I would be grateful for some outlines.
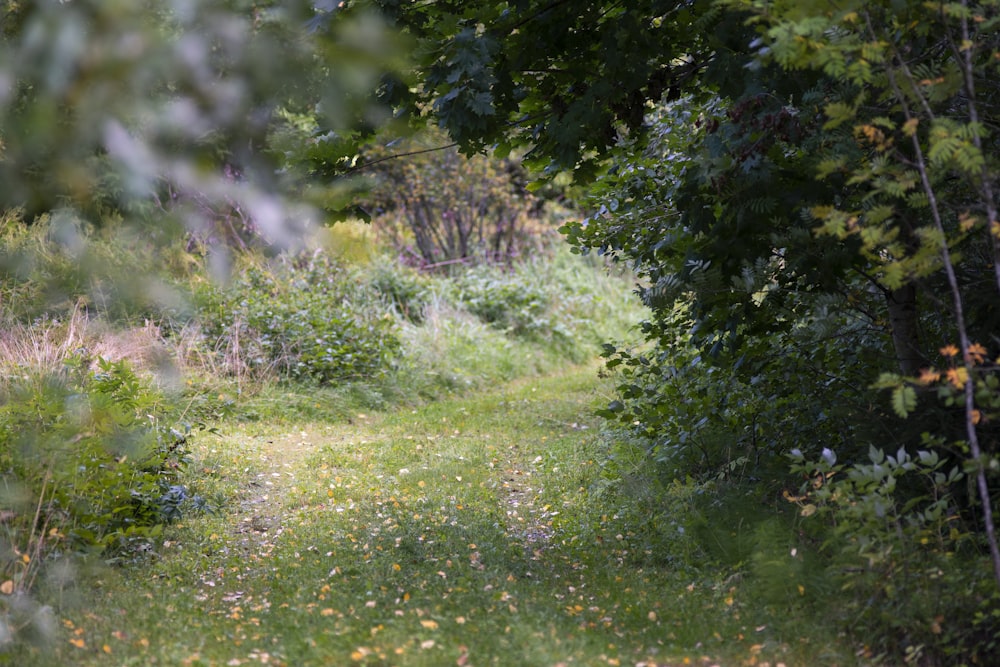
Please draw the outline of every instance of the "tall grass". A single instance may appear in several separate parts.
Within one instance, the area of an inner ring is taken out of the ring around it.
[[[70,359],[127,360],[140,375],[194,396],[234,398],[245,415],[304,415],[320,410],[349,415],[353,410],[430,400],[593,358],[603,341],[623,338],[642,312],[627,277],[611,272],[595,258],[574,256],[561,244],[544,244],[535,256],[511,266],[454,267],[446,274],[425,273],[403,264],[374,238],[351,227],[349,236],[369,243],[364,253],[344,253],[341,236],[306,255],[271,258],[251,253],[235,258],[227,285],[220,284],[209,259],[177,240],[157,255],[150,244],[110,229],[64,228],[44,218],[30,227],[7,215],[0,236],[0,369],[4,378],[61,372]],[[128,283],[125,292],[152,285],[158,289],[136,307],[104,309],[94,299],[107,281]],[[104,265],[92,279],[83,279],[93,263]],[[357,351],[368,354],[361,367]]]
[[[57,372],[71,359],[82,356],[117,361],[127,359],[136,367],[168,377],[174,375],[177,345],[175,341],[167,340],[157,324],[148,320],[136,325],[126,327],[116,326],[76,305],[61,317],[53,316],[38,318],[30,322],[24,322],[7,316],[0,330],[0,379],[0,383],[13,376]]]

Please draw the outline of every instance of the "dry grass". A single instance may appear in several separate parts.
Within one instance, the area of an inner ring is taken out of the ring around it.
[[[254,363],[250,360],[263,357],[258,350],[253,349],[253,341],[247,341],[239,336],[244,327],[238,318],[231,328],[230,335],[223,336],[215,341],[206,341],[200,327],[195,323],[188,324],[171,339],[171,343],[176,367],[186,375],[217,379],[228,378],[235,382],[237,391],[242,395],[251,395],[265,385],[277,380],[281,360],[273,360],[267,364]]]
[[[252,364],[249,360],[256,355],[238,335],[239,327],[234,327],[234,335],[227,336],[207,345],[200,328],[193,322],[167,338],[157,324],[147,320],[143,325],[122,329],[90,315],[80,306],[64,318],[51,319],[28,324],[14,320],[0,327],[0,374],[4,378],[58,372],[72,359],[82,357],[94,360],[101,358],[111,361],[127,359],[136,371],[166,383],[175,382],[180,378],[199,378],[211,383],[211,379],[229,378],[236,384],[237,392],[251,394],[278,376],[275,365]]]
[[[0,371],[6,376],[28,372],[51,372],[61,370],[69,359],[83,355],[95,359],[99,357],[114,361],[127,358],[140,371],[158,373],[175,367],[176,351],[164,338],[158,326],[150,322],[126,330],[115,329],[99,319],[91,316],[78,306],[65,318],[40,321],[30,324],[10,322],[0,329]]]

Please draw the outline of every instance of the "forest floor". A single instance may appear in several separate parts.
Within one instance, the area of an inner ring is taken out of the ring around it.
[[[740,596],[739,579],[713,569],[674,568],[662,554],[652,554],[598,493],[603,446],[593,409],[606,403],[611,389],[592,366],[583,366],[421,406],[300,424],[282,417],[278,406],[269,417],[225,425],[219,435],[201,434],[196,442],[193,490],[207,497],[212,512],[190,514],[167,530],[163,544],[138,564],[78,570],[42,587],[55,602],[56,639],[0,658],[18,665],[458,665],[629,665],[634,666],[839,664],[820,638],[785,639]]]

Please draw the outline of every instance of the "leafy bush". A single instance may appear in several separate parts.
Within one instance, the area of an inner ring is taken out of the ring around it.
[[[392,148],[370,147],[366,157],[371,161],[374,184],[366,206],[375,214],[375,226],[385,234],[403,257],[425,268],[450,267],[457,264],[495,263],[507,264],[530,255],[542,246],[544,237],[553,233],[540,216],[541,202],[526,191],[526,175],[517,160],[480,155],[467,157],[458,152],[441,132],[428,131],[416,139],[392,142]],[[385,159],[396,153],[404,153],[399,157]]]
[[[429,281],[412,268],[397,264],[393,265],[382,259],[369,266],[366,272],[366,279],[369,285],[393,305],[404,319],[415,324],[420,324],[424,318],[424,311],[429,302],[431,286]]]
[[[181,483],[181,475],[188,458],[191,425],[171,425],[164,396],[138,378],[125,361],[111,362],[98,358],[96,373],[89,370],[85,359],[78,359],[62,373],[22,376],[3,388],[0,412],[0,469],[4,505],[12,509],[2,519],[12,553],[4,555],[2,577],[19,589],[29,589],[36,561],[52,550],[59,551],[94,548],[118,555],[158,534],[162,524],[178,517],[184,500],[195,502]]]
[[[569,362],[581,363],[592,359],[605,339],[626,337],[639,312],[638,302],[630,293],[630,283],[624,276],[609,273],[600,262],[571,254],[565,247],[551,255],[516,264],[508,269],[484,266],[472,267],[447,275],[413,276],[421,281],[425,304],[420,323],[404,322],[400,328],[405,347],[396,380],[408,386],[404,393],[432,397],[440,393],[485,386],[499,380],[538,373]]]
[[[551,292],[532,278],[527,272],[507,273],[484,267],[470,270],[461,276],[457,287],[461,303],[472,313],[488,324],[516,335],[536,335],[564,333],[550,318],[550,308],[553,296]]]
[[[683,479],[689,475],[700,481],[722,480],[745,482],[763,479],[779,488],[787,474],[784,454],[799,441],[846,442],[852,433],[844,416],[867,408],[848,379],[827,374],[824,385],[803,381],[816,376],[823,361],[837,353],[834,347],[821,343],[827,332],[801,327],[790,332],[745,340],[745,353],[735,360],[722,351],[715,356],[694,346],[689,304],[679,303],[643,324],[644,334],[656,342],[656,347],[635,349],[608,344],[603,347],[608,367],[618,375],[618,398],[600,412],[647,443],[651,461],[665,476]],[[837,338],[865,335],[863,328],[841,323]]]
[[[605,322],[604,315],[612,315],[620,308],[635,315],[637,303],[632,302],[633,309],[618,304],[630,301],[626,282],[617,277],[597,278],[604,269],[596,265],[590,265],[567,253],[558,253],[551,257],[536,258],[511,270],[493,266],[474,266],[454,277],[453,290],[456,303],[495,329],[526,340],[554,342],[561,345],[570,358],[578,361],[592,353],[602,337],[597,330],[597,321]],[[621,335],[625,327],[621,325],[615,333]]]
[[[808,479],[797,496],[786,496],[799,506],[803,530],[820,540],[834,589],[841,591],[839,603],[826,608],[836,610],[837,620],[857,635],[872,655],[904,656],[918,664],[983,664],[1000,649],[1000,600],[981,541],[963,515],[953,492],[966,473],[936,453],[942,443],[926,435],[923,447],[914,454],[902,447],[890,454],[871,446],[867,461],[841,464],[833,450],[827,449],[816,459],[807,458],[799,451],[792,451],[793,471]]]
[[[274,371],[283,378],[329,383],[349,379],[379,377],[389,371],[400,346],[394,322],[380,296],[322,253],[306,257],[286,258],[271,265],[251,265],[227,289],[211,284],[201,286],[197,295],[197,314],[208,348],[223,357],[222,367],[232,374],[240,374],[249,369],[264,373]]]
[[[111,321],[128,322],[157,317],[163,307],[177,301],[169,285],[169,279],[155,273],[181,252],[175,247],[169,250],[164,246],[172,240],[172,227],[166,222],[153,230],[130,231],[108,219],[100,230],[69,213],[60,212],[40,216],[30,225],[25,224],[17,210],[0,213],[0,302],[4,307],[4,316],[22,322],[29,322],[40,317],[61,316],[78,307]]]

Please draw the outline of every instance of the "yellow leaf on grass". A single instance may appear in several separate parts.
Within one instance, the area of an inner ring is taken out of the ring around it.
[[[427,619],[420,621],[421,626],[427,629],[437,629],[439,626],[437,622],[433,620]]]
[[[11,595],[14,590],[14,583],[12,580],[8,580],[0,584],[0,593],[7,595]]]
[[[73,638],[69,640],[69,643],[78,648],[82,649],[86,649],[86,644],[84,640],[79,638]]]

